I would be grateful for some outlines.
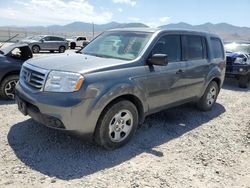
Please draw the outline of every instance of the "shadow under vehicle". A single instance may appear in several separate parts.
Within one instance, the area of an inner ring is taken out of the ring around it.
[[[22,64],[27,60],[33,57],[33,55],[28,45],[26,44],[14,44],[7,47],[3,48],[0,49],[0,96],[6,99],[14,99],[15,93],[15,86],[19,79],[19,75],[21,68]]]

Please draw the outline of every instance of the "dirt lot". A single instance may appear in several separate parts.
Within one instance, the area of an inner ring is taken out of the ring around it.
[[[18,111],[15,103],[0,99],[0,187],[109,187],[198,187],[250,187],[250,90],[239,89],[235,82],[230,84],[231,80],[227,80],[212,111],[205,113],[199,111],[190,104],[166,110],[148,117],[141,128],[139,128],[136,135],[129,144],[122,148],[114,151],[106,151],[92,144],[62,133],[52,130],[41,125],[24,116]]]

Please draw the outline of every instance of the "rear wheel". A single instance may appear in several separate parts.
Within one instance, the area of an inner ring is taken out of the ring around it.
[[[39,53],[40,49],[41,48],[37,45],[33,45],[35,46],[32,46],[32,52],[35,53]]]
[[[75,49],[76,47],[76,43],[72,42],[70,44],[70,49]]]
[[[59,53],[64,53],[66,49],[64,46],[60,46],[59,49]]]
[[[250,73],[249,75],[241,76],[239,79],[239,87],[242,88],[247,88],[249,86],[250,80]]]
[[[99,119],[95,133],[95,140],[97,143],[105,148],[110,150],[115,149],[122,146],[128,142],[132,137],[136,131],[138,124],[138,113],[137,109],[135,105],[129,101],[125,100],[122,100],[107,107],[105,111],[104,111]]]
[[[208,111],[211,110],[216,101],[219,91],[219,89],[218,84],[214,81],[210,82],[210,83],[206,89],[205,93],[204,94],[201,98],[197,104],[197,106],[200,110],[204,111]]]
[[[0,96],[6,99],[14,99],[15,97],[15,87],[19,79],[19,76],[17,75],[12,75],[8,76],[1,82],[0,87]]]

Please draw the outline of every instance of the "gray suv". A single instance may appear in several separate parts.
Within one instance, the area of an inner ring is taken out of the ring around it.
[[[68,50],[68,42],[63,38],[55,36],[42,35],[38,35],[38,36],[31,37],[21,40],[21,42],[27,43],[31,49],[33,53],[37,53],[41,51],[48,51],[52,52],[57,51],[60,53],[64,53],[67,48]]]
[[[86,47],[76,54],[71,54],[28,60],[22,67],[19,83],[16,88],[16,98],[19,109],[24,115],[28,115],[46,126],[60,130],[65,130],[84,135],[89,135],[100,145],[108,149],[114,149],[127,143],[135,133],[138,125],[142,123],[147,115],[175,106],[192,101],[196,102],[198,108],[204,111],[211,110],[216,100],[224,79],[225,71],[225,54],[221,40],[217,35],[192,31],[175,30],[147,29],[121,29],[106,31],[95,39]]]

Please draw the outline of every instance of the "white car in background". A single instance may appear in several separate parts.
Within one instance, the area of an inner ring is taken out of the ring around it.
[[[70,43],[69,44],[70,49],[75,49],[77,47],[85,47],[89,42],[86,37],[82,36],[75,36],[69,39],[66,40]]]

